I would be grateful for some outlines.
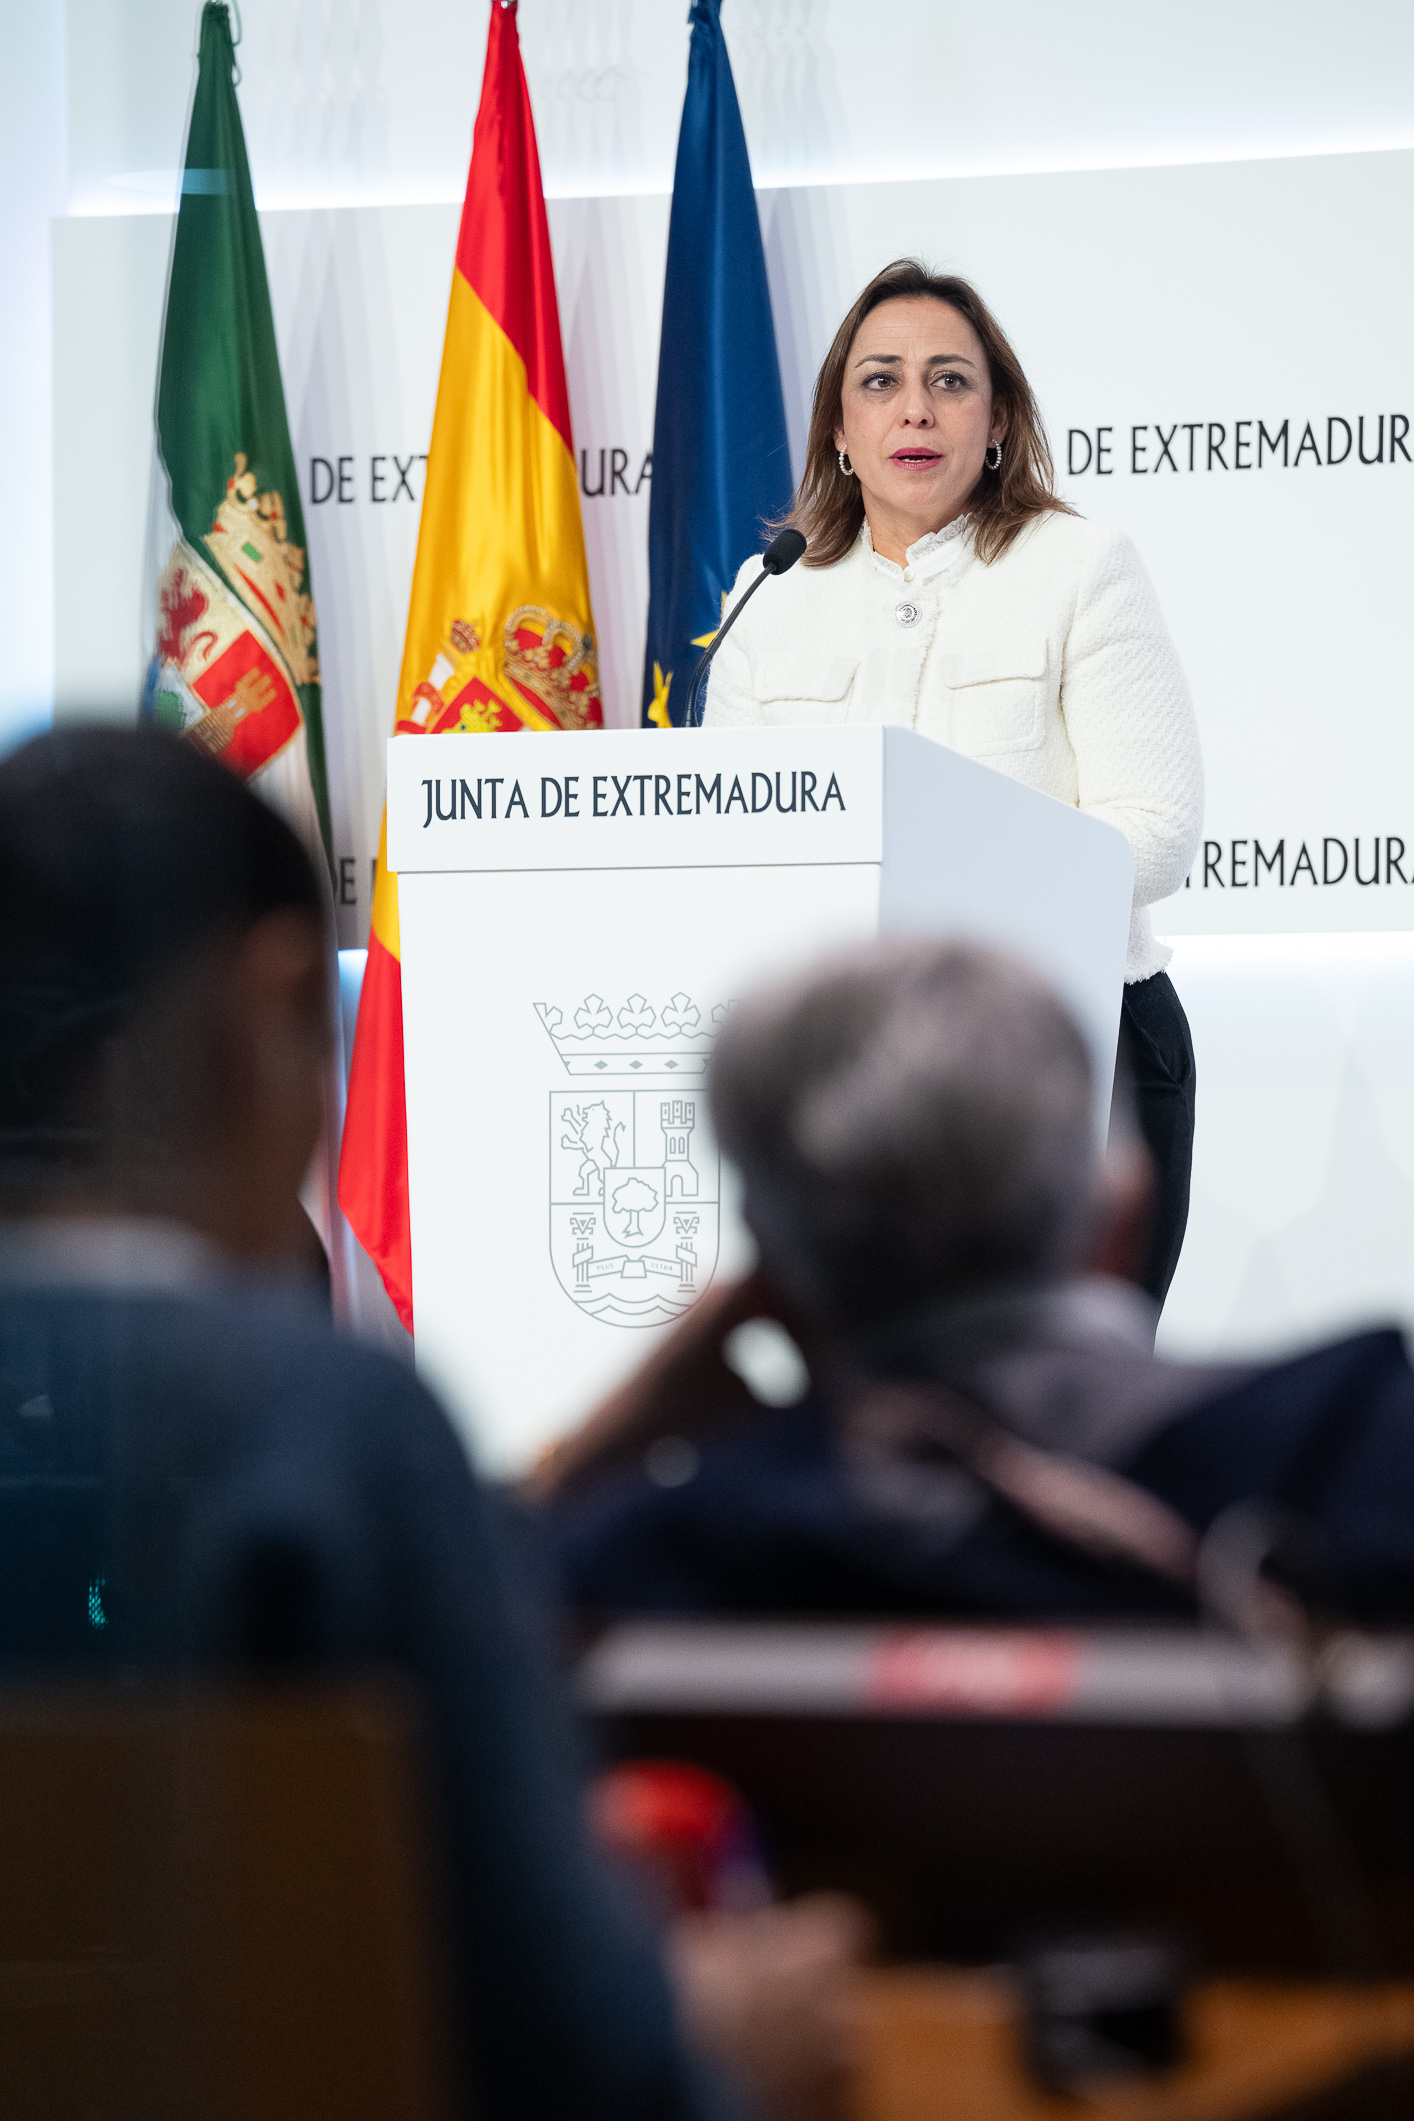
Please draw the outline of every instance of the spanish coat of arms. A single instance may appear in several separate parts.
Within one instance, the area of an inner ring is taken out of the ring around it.
[[[691,998],[680,991],[658,1011],[636,993],[615,1012],[595,993],[585,998],[567,1024],[562,1010],[539,1003],[536,1010],[559,1053],[572,1085],[552,1092],[549,1099],[550,1249],[557,1280],[576,1308],[610,1326],[645,1327],[668,1322],[691,1306],[715,1271],[719,1238],[719,1163],[702,1092],[707,1055],[726,1009],[717,1008],[707,1023]]]

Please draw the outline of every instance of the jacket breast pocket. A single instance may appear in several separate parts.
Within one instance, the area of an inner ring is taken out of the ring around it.
[[[980,651],[950,653],[944,657],[943,676],[952,693],[952,740],[955,748],[973,758],[1038,749],[1044,741],[1048,692],[1046,642],[1039,639],[998,643]]]
[[[841,719],[857,667],[856,658],[813,654],[808,651],[774,652],[757,655],[752,672],[754,694],[769,722],[807,724]]]

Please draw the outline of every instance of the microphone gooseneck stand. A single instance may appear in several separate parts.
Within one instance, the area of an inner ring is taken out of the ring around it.
[[[746,604],[766,579],[783,573],[793,566],[806,550],[807,539],[797,530],[789,527],[778,534],[762,555],[762,571],[752,582],[720,626],[695,666],[689,686],[687,707],[683,727],[699,728],[701,696],[712,659]]]

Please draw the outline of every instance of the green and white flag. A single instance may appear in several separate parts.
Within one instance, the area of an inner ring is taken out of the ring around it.
[[[329,861],[330,827],[315,619],[296,467],[289,432],[261,239],[235,88],[235,60],[227,4],[208,0],[202,10],[197,84],[191,115],[167,295],[156,405],[156,460],[149,531],[146,674],[140,716],[172,727],[251,783]]]

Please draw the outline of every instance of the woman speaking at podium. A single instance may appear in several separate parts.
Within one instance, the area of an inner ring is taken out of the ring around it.
[[[1187,1221],[1196,1075],[1188,1023],[1145,909],[1181,886],[1201,837],[1203,770],[1189,691],[1148,577],[1128,535],[1081,519],[1055,495],[1052,459],[1034,396],[1011,345],[972,286],[904,259],[871,280],[840,325],[817,380],[803,477],[789,521],[808,541],[805,559],[747,607],[715,658],[703,721],[709,727],[873,721],[908,727],[1121,828],[1134,852],[1135,888],[1121,1029],[1143,1133],[1154,1158],[1157,1193],[1144,1285],[1162,1302],[1176,1266]],[[742,569],[733,594],[744,591],[761,566],[755,557]]]

